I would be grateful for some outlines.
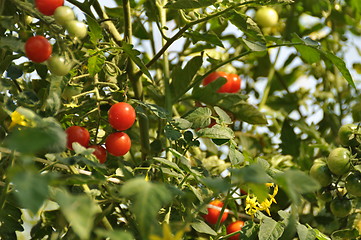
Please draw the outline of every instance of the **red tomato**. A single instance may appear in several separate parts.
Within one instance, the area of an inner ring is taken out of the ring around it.
[[[48,40],[45,37],[41,36],[33,36],[35,37],[31,37],[26,41],[25,46],[25,53],[28,58],[32,61],[38,63],[44,62],[45,61],[49,58],[52,53],[52,47]]]
[[[105,143],[107,151],[114,156],[122,156],[124,155],[130,150],[131,146],[131,140],[127,134],[123,132],[115,132],[117,133],[113,133],[108,136]]]
[[[232,234],[230,233],[236,232],[243,229],[241,228],[244,226],[244,222],[242,221],[235,221],[228,225],[226,230],[227,232],[227,234]],[[233,240],[238,240],[240,235],[241,234],[236,234],[232,236],[228,239]]]
[[[209,207],[208,210],[208,214],[203,216],[204,219],[210,224],[216,224],[218,219],[220,215],[221,209],[218,209]],[[219,200],[216,200],[212,201],[208,204],[215,206],[219,208],[222,208],[224,204],[223,203],[223,202]],[[227,219],[228,215],[228,212],[225,210],[222,215],[220,222],[222,223],[223,222]]]
[[[73,142],[77,142],[81,145],[85,147],[87,147],[89,143],[90,137],[90,135],[87,129],[84,128],[79,126],[72,126],[68,128],[65,131],[67,135],[67,148],[71,150],[73,150],[72,144]]]
[[[99,161],[101,163],[105,163],[105,162],[107,158],[107,153],[105,148],[99,145],[93,145],[91,146],[88,147],[91,148],[95,149],[94,153],[93,151],[93,155],[95,155]]]
[[[241,86],[241,77],[240,79],[239,75],[232,73],[230,73],[227,78],[227,81],[231,82],[231,86],[229,90],[229,93],[234,93],[238,92]]]
[[[57,7],[62,6],[63,6],[64,2],[64,0],[35,0],[35,5],[36,7],[42,14],[47,15],[49,16],[54,14],[54,10],[55,11]]]
[[[228,79],[228,74],[224,72],[220,71],[215,72],[211,73],[210,74],[206,76],[203,80],[203,85],[205,86],[221,77],[226,78],[227,80],[227,82],[218,89],[217,92],[221,93],[225,93],[229,92],[230,89],[232,84]]]
[[[109,109],[108,116],[108,120],[111,126],[117,130],[121,131],[129,129],[134,123],[136,116],[136,114],[134,108],[129,104],[124,102],[120,102],[115,104]]]

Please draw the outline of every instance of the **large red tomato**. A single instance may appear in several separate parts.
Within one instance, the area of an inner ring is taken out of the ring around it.
[[[218,209],[210,207],[207,209],[208,211],[207,215],[203,215],[203,218],[210,224],[216,224],[218,219],[220,215],[221,210],[219,208],[222,208],[224,204],[223,203],[222,201],[218,200],[214,200],[209,203],[209,204],[213,206],[218,207]],[[226,211],[224,211],[220,220],[221,223],[225,221],[226,220],[228,216],[228,212]]]
[[[96,156],[100,163],[105,163],[105,162],[107,158],[107,153],[105,148],[99,145],[93,145],[88,147],[91,148],[95,149],[93,153],[92,154]]]
[[[64,0],[35,0],[35,5],[36,7],[42,14],[47,15],[49,16],[54,14],[54,10],[55,11],[57,7],[62,6],[63,6],[64,2]]]
[[[129,104],[124,102],[120,102],[115,104],[109,109],[108,116],[108,120],[111,126],[117,130],[122,131],[130,128],[134,123],[136,116],[136,114],[134,108]]]
[[[239,220],[240,221],[236,221],[228,225],[226,229],[228,235],[229,234],[242,230],[243,226],[244,226],[244,222]],[[228,239],[233,240],[238,240],[240,235],[241,234],[236,234],[232,236]]]
[[[231,86],[228,92],[231,93],[235,93],[239,91],[241,87],[241,79],[239,75],[232,73],[230,73],[227,78],[227,83],[230,82],[231,82]]]
[[[28,39],[25,44],[25,53],[28,58],[32,61],[38,63],[40,63],[46,61],[50,56],[52,52],[52,47],[48,40],[45,37],[41,36],[35,36]]]
[[[65,131],[67,135],[67,148],[71,150],[73,150],[72,144],[73,142],[77,142],[81,145],[85,147],[87,147],[89,143],[90,137],[88,130],[83,127],[77,126],[72,126],[68,128]]]
[[[220,71],[216,71],[218,72],[213,72],[206,76],[203,80],[203,85],[205,86],[221,77],[227,79],[227,82],[218,89],[217,92],[222,93],[227,93],[230,91],[232,84],[233,83],[228,80],[228,74],[224,72]]]
[[[105,143],[107,151],[114,156],[122,156],[124,155],[130,150],[131,146],[131,140],[127,134],[123,132],[116,132],[111,134],[106,138],[106,142]]]

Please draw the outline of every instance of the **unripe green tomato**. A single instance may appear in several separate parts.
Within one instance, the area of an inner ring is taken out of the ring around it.
[[[347,176],[345,186],[348,193],[354,196],[361,197],[361,173],[359,172],[354,172],[356,173],[351,173],[351,174]]]
[[[317,192],[317,197],[321,200],[325,202],[330,202],[332,199],[332,195],[330,191],[330,190],[327,189],[327,188],[323,188],[318,191]]]
[[[76,37],[80,39],[82,39],[86,37],[87,35],[87,26],[85,23],[75,20],[71,20],[73,21],[69,21],[66,25],[66,28],[68,32],[71,37]]]
[[[82,88],[81,86],[73,85],[69,85],[67,86],[63,89],[63,90],[61,94],[61,97],[66,100],[69,101],[73,98],[72,97],[77,95],[81,93],[82,92]]]
[[[71,61],[68,60],[61,56],[53,55],[55,56],[51,56],[47,61],[48,68],[52,74],[59,76],[63,76],[67,74],[68,74],[72,67],[72,65]]]
[[[59,24],[59,25],[66,26],[67,23],[75,19],[75,15],[73,11],[70,7],[66,6],[61,6],[55,9],[54,16],[55,22]]]
[[[351,213],[352,207],[351,201],[348,199],[342,198],[337,198],[333,200],[332,201],[330,204],[330,209],[334,216],[342,218],[347,216]]]
[[[332,183],[332,174],[327,165],[326,164],[326,163],[317,163],[313,164],[310,170],[310,176],[319,182],[322,187],[325,187]]]
[[[331,172],[335,174],[336,175],[342,175],[346,173],[350,170],[350,158],[351,154],[349,150],[345,148],[336,148],[331,151],[327,159],[327,165]]]
[[[355,136],[352,136],[352,134],[356,131],[357,127],[357,125],[353,124],[347,124],[342,126],[341,126],[338,132],[338,136],[342,145],[347,146],[355,146],[359,144]]]
[[[255,16],[255,20],[260,26],[265,28],[270,27],[277,25],[279,17],[278,18],[278,14],[273,8],[269,7],[263,7],[259,9],[258,9]]]

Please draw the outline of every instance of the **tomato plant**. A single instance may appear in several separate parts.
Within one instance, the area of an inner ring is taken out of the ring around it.
[[[49,16],[54,14],[54,12],[56,9],[64,4],[64,0],[35,0],[35,5],[36,7],[39,11],[40,12],[45,15],[49,15]]]
[[[92,145],[87,148],[93,148],[94,150],[92,154],[96,156],[100,163],[105,163],[107,158],[107,152],[105,148],[100,145]]]
[[[223,206],[224,205],[222,201],[218,200],[214,200],[210,202],[209,205],[217,207],[217,208],[208,207],[207,209],[208,213],[205,215],[203,215],[203,218],[210,224],[216,224],[220,216],[221,210]],[[228,215],[228,210],[225,209],[220,219],[220,221],[221,223],[225,221],[227,219]]]
[[[136,113],[134,109],[130,104],[124,102],[120,102],[111,106],[108,113],[108,120],[110,124],[113,128],[118,130],[121,131],[129,129],[134,123],[136,118]]]
[[[110,134],[106,139],[105,144],[106,145],[106,149],[111,155],[116,156],[122,156],[124,155],[130,150],[131,146],[131,140],[127,134],[123,132],[118,132]]]
[[[59,25],[66,26],[67,23],[73,20],[75,20],[75,15],[73,11],[70,7],[66,6],[59,6],[61,7],[57,7],[54,13],[54,18],[55,20]]]
[[[25,53],[28,58],[32,61],[38,63],[44,62],[45,61],[49,58],[52,53],[52,47],[48,40],[45,37],[41,36],[35,36],[28,39],[25,44]]]
[[[70,127],[66,129],[67,139],[67,147],[68,149],[73,150],[72,144],[75,142],[76,142],[83,146],[83,147],[87,147],[89,143],[90,137],[90,135],[87,129],[83,127],[79,126],[70,126]]]
[[[244,221],[239,220],[234,222],[233,222],[228,225],[226,229],[227,233],[228,234],[229,234],[242,230],[242,229],[244,225]],[[240,235],[241,234],[236,234],[232,236],[228,239],[233,240],[238,240]]]
[[[332,200],[330,204],[330,207],[331,211],[334,215],[334,216],[342,218],[347,216],[351,213],[352,207],[351,201],[349,199],[343,198],[337,198],[333,200]]]
[[[68,74],[72,67],[72,63],[68,60],[61,56],[53,55],[47,60],[47,64],[50,72],[53,74],[60,76],[64,76],[64,75]]]
[[[351,154],[349,150],[345,148],[336,148],[331,151],[327,159],[327,165],[331,172],[337,175],[342,175],[348,172],[350,168],[350,158]]]
[[[345,186],[346,188],[348,193],[354,196],[361,197],[361,173],[359,172],[355,172],[351,173],[347,176]]]
[[[274,9],[270,7],[263,7],[259,9],[258,9],[255,16],[255,21],[262,27],[271,27],[275,26],[278,22],[279,16],[278,18],[278,14],[275,9]]]
[[[85,23],[77,20],[72,20],[68,22],[67,21],[66,26],[65,26],[68,32],[71,37],[75,37],[79,39],[82,39],[86,37],[87,35],[87,27]]]
[[[338,136],[342,145],[347,146],[355,146],[359,144],[355,135],[357,129],[358,129],[357,125],[353,124],[347,124],[342,126],[341,126],[338,132]]]

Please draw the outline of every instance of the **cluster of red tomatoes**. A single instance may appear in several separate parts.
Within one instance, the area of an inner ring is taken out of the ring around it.
[[[87,129],[83,127],[79,126],[72,126],[66,129],[67,139],[67,149],[73,150],[72,144],[76,142],[83,146],[87,148],[91,148],[95,149],[93,153],[101,163],[105,163],[107,156],[107,152],[114,156],[123,156],[130,150],[131,146],[131,140],[129,136],[122,131],[129,129],[134,123],[136,118],[136,114],[134,108],[129,104],[124,102],[120,102],[113,105],[109,110],[108,115],[108,119],[109,123],[112,127],[119,131],[109,134],[105,141],[105,148],[100,145],[93,145],[89,146],[90,135]]]
[[[48,40],[43,36],[33,36],[28,39],[25,44],[25,53],[28,58],[32,61],[37,63],[41,63],[47,61],[48,68],[52,73],[56,75],[63,76],[67,74],[70,70],[72,66],[71,62],[62,56],[52,55],[52,46]],[[55,22],[60,25],[64,27],[68,32],[71,37],[81,39],[87,36],[87,28],[86,24],[75,19],[75,15],[72,9],[66,6],[63,6],[65,0],[35,0],[35,6],[42,14],[50,16],[53,15]]]
[[[221,212],[222,209],[224,205],[222,201],[218,200],[214,200],[209,203],[208,212],[207,214],[202,217],[210,224],[215,225],[217,222],[220,217],[220,221],[220,223],[224,222],[227,219],[228,215],[228,211],[226,208],[224,211],[221,216],[220,216]],[[229,224],[226,229],[228,235],[242,230],[242,228],[244,225],[244,221],[240,220],[238,220]],[[240,235],[239,233],[234,235],[229,238],[231,240],[238,240]]]
[[[241,79],[237,74],[231,73],[227,73],[220,71],[215,71],[217,72],[213,72],[206,76],[203,80],[203,85],[205,86],[221,77],[226,79],[228,81],[220,87],[217,91],[217,92],[222,93],[235,93],[239,91],[241,87]]]

